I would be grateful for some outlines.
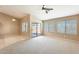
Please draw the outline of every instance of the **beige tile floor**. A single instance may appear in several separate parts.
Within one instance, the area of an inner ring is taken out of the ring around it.
[[[0,49],[1,49],[10,45],[23,40],[25,39],[25,37],[18,35],[6,35],[8,36],[4,36],[0,37]]]
[[[44,36],[38,36],[40,37],[33,38],[29,40],[20,41],[20,42],[13,44],[7,47],[2,49],[1,51],[0,49],[0,53],[9,54],[7,53],[14,54],[46,54],[51,53],[49,54],[55,53],[55,54],[59,53],[57,54],[61,53],[59,54],[64,53],[79,53],[79,41],[72,40],[66,39],[56,38],[52,38]]]

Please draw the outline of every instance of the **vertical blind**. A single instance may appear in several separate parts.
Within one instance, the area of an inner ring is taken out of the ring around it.
[[[47,32],[55,32],[59,33],[72,34],[77,34],[77,20],[76,19],[73,19],[69,20],[64,20],[54,23],[55,22],[49,23],[51,22],[45,22],[44,25],[44,31]]]

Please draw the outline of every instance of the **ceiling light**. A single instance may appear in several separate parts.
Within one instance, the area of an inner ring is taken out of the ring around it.
[[[16,19],[12,19],[12,21],[16,21]]]

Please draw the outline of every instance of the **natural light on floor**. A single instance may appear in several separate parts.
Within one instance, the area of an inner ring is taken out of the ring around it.
[[[11,45],[1,50],[0,53],[27,53],[25,54],[30,53],[79,53],[79,43],[78,45],[79,42],[72,40],[67,40],[69,39],[65,40],[67,39],[62,40],[61,38],[51,38],[43,36],[39,36],[39,37],[34,38],[27,41],[18,42],[18,43]]]

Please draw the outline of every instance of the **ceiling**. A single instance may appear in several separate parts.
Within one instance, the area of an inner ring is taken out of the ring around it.
[[[43,5],[0,5],[0,12],[13,16],[18,18],[22,18],[24,16],[28,14],[30,14],[36,17],[41,20],[47,20],[48,19],[60,17],[72,15],[79,14],[79,5],[47,5],[47,7],[55,9],[51,11],[50,10],[48,14],[44,13],[46,12],[41,10],[42,6]]]

